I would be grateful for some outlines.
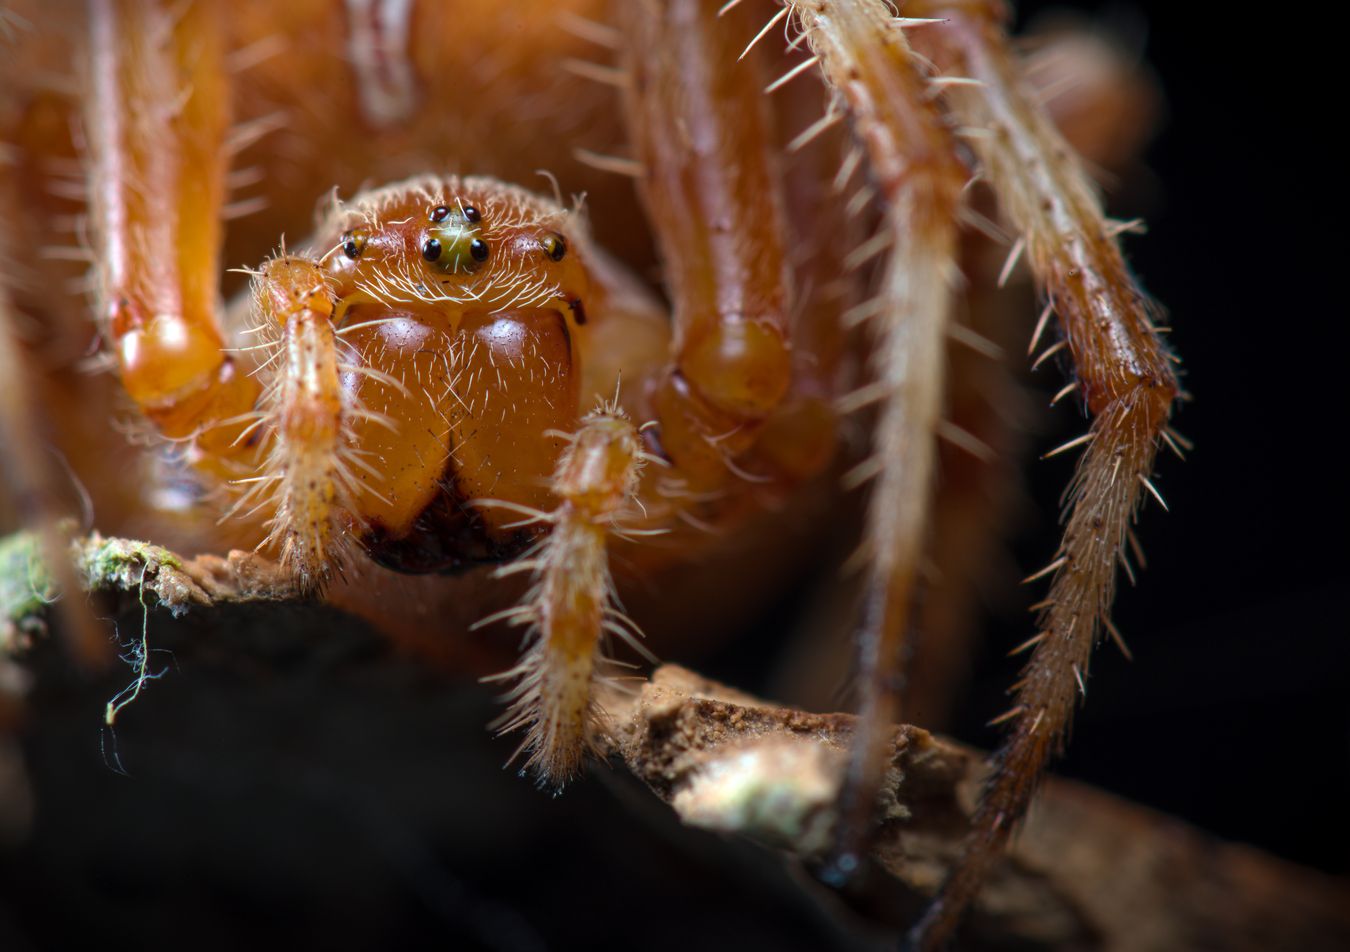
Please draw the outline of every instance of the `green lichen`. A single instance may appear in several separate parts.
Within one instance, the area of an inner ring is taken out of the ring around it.
[[[91,590],[111,589],[124,591],[139,590],[149,575],[158,574],[162,569],[183,570],[182,560],[168,549],[142,541],[117,538],[108,539],[95,534],[74,544],[77,571],[86,587]]]
[[[69,545],[78,582],[87,591],[115,591],[138,592],[144,604],[147,593],[178,615],[201,593],[184,571],[182,559],[164,547],[136,540],[101,537],[98,533],[72,540]],[[58,595],[55,580],[43,561],[39,537],[33,532],[18,532],[0,539],[0,652],[14,653],[27,647],[35,636],[44,633],[47,609]]]

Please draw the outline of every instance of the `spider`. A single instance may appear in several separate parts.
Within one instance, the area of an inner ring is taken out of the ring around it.
[[[976,350],[991,348],[956,317],[987,273],[962,255],[962,230],[996,205],[1014,237],[1004,276],[1025,256],[1045,302],[1032,342],[1072,362],[1071,393],[1093,420],[1088,432],[1055,451],[1084,450],[1067,501],[1063,544],[1040,576],[1051,580],[994,774],[975,815],[964,855],[911,936],[922,949],[942,946],[1033,795],[1037,778],[1065,734],[1094,644],[1109,625],[1114,577],[1161,444],[1184,445],[1167,423],[1179,385],[1149,302],[1130,276],[1085,170],[1035,94],[1004,32],[1007,12],[998,0],[910,0],[899,13],[880,0],[668,0],[516,2],[492,17],[464,18],[449,6],[384,0],[288,4],[164,4],[97,0],[12,14],[6,109],[4,359],[36,354],[56,368],[37,401],[6,379],[3,420],[15,431],[14,480],[41,522],[57,508],[31,420],[35,403],[61,419],[72,469],[87,475],[123,464],[127,478],[94,482],[95,511],[203,548],[240,543],[271,553],[303,590],[349,605],[402,632],[467,622],[463,585],[437,597],[441,578],[487,564],[493,578],[528,577],[521,601],[481,619],[525,628],[522,660],[498,678],[509,686],[502,732],[520,731],[524,766],[550,787],[573,778],[602,728],[602,696],[619,677],[605,647],[612,637],[642,653],[637,626],[619,604],[611,564],[644,576],[693,558],[828,475],[850,414],[867,419],[872,449],[843,479],[871,489],[859,559],[866,593],[858,622],[859,724],[821,877],[841,884],[858,870],[903,693],[902,665],[925,607],[941,440],[979,458],[991,452],[984,438],[946,417],[969,383],[945,372],[948,336]],[[73,411],[108,399],[115,378],[159,452],[135,456]],[[252,260],[322,198],[315,232],[246,270],[251,285],[221,306],[220,260]],[[83,273],[105,376],[76,372],[88,307],[59,282]],[[646,261],[648,234],[664,266],[669,308],[624,263]],[[552,199],[518,184],[543,166],[555,176]],[[74,80],[43,80],[74,52]],[[564,203],[557,182],[586,189],[586,202]],[[859,349],[847,331],[864,324],[867,344]]]

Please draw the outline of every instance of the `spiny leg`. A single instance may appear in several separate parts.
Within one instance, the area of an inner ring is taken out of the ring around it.
[[[1029,306],[1026,285],[1009,251],[1016,248],[1015,237],[989,219],[999,217],[993,194],[983,188],[966,191],[960,259],[968,283],[961,304],[961,325],[953,328],[949,349],[948,420],[975,441],[944,440],[939,449],[940,480],[932,517],[930,558],[936,580],[926,591],[907,679],[906,720],[937,730],[943,729],[967,679],[977,634],[976,618],[981,594],[997,595],[1013,574],[1003,532],[1017,508],[1022,488],[1019,466],[1026,454],[1031,398],[1012,367],[1027,344],[1021,318]],[[1019,39],[1032,49],[1021,61],[1029,95],[1041,102],[1063,136],[1095,175],[1130,175],[1152,128],[1158,93],[1151,75],[1133,52],[1085,24],[1055,27]],[[1074,394],[1076,381],[1060,391],[1052,405]]]
[[[263,397],[259,420],[270,424],[259,442],[269,451],[266,471],[236,506],[244,509],[256,494],[272,508],[269,541],[279,553],[282,565],[293,572],[301,591],[316,591],[343,567],[348,526],[343,523],[339,501],[351,497],[350,478],[342,462],[351,434],[352,400],[340,383],[340,364],[333,322],[335,305],[332,292],[318,263],[284,254],[267,262],[255,278],[253,296],[261,323],[259,329],[280,365]]]
[[[719,20],[714,0],[664,0],[623,5],[627,107],[641,173],[640,189],[665,261],[675,315],[669,365],[650,368],[649,409],[659,425],[658,444],[671,462],[670,481],[652,480],[639,488],[636,469],[653,458],[642,451],[637,429],[610,410],[587,418],[558,470],[553,489],[564,500],[556,511],[531,517],[552,523],[551,534],[535,554],[506,571],[533,570],[538,581],[525,603],[499,616],[532,627],[525,660],[505,677],[519,678],[503,729],[525,728],[528,763],[545,783],[559,785],[576,772],[596,727],[596,689],[602,682],[600,640],[607,631],[635,644],[625,620],[613,610],[606,535],[628,536],[632,530],[613,526],[615,512],[642,497],[652,504],[642,524],[659,526],[694,497],[710,501],[715,519],[732,518],[751,483],[735,461],[753,447],[790,393],[789,292],[784,205],[762,73],[754,56],[739,59],[758,26],[738,13]],[[789,481],[808,477],[824,461],[818,453],[774,454],[793,458],[782,477]],[[661,485],[683,484],[673,502]]]
[[[517,682],[504,698],[512,705],[493,726],[504,733],[523,729],[525,736],[516,754],[526,753],[523,769],[533,771],[542,785],[558,789],[579,773],[600,729],[601,691],[609,674],[603,650],[605,637],[612,634],[645,654],[637,640],[639,633],[618,608],[608,565],[608,538],[624,532],[618,521],[638,516],[633,503],[644,462],[650,458],[642,449],[637,427],[615,406],[609,404],[585,417],[559,462],[551,487],[562,503],[551,513],[525,513],[526,521],[541,520],[551,524],[551,532],[530,555],[498,572],[498,576],[529,570],[536,581],[521,605],[483,620],[482,625],[504,617],[514,625],[528,625],[526,652],[517,667],[487,680]]]
[[[864,547],[868,559],[864,614],[859,633],[860,715],[842,795],[836,847],[824,871],[831,880],[844,881],[856,870],[874,822],[877,791],[890,754],[891,728],[899,714],[899,689],[906,634],[911,625],[934,476],[934,441],[942,413],[944,346],[955,276],[956,214],[964,178],[948,134],[927,96],[927,83],[902,33],[880,4],[801,2],[791,5],[827,80],[845,101],[870,159],[872,175],[886,207],[881,231],[852,256],[855,267],[880,254],[887,255],[879,295],[864,311],[876,321],[875,381],[843,402],[850,408],[881,402],[872,457],[850,476],[855,484],[874,477]]]
[[[660,428],[654,439],[672,463],[668,478],[636,483],[639,464],[657,461],[638,448],[637,431],[610,411],[587,418],[560,468],[554,487],[564,503],[545,517],[553,531],[538,553],[507,570],[534,570],[538,581],[525,603],[503,615],[533,629],[523,663],[504,677],[519,677],[504,729],[526,728],[527,763],[547,784],[559,785],[576,772],[596,730],[597,688],[604,682],[599,640],[607,631],[636,645],[625,618],[613,611],[606,534],[629,537],[635,530],[615,527],[611,509],[631,502],[644,508],[642,533],[655,532],[694,499],[715,500],[708,511],[720,522],[733,518],[752,484],[735,461],[772,432],[772,448],[758,460],[788,484],[808,478],[826,464],[834,434],[826,380],[816,380],[812,391],[790,391],[792,358],[789,347],[790,282],[785,242],[788,233],[768,106],[762,92],[767,81],[754,56],[742,57],[758,25],[738,14],[718,20],[719,4],[708,0],[624,4],[622,21],[629,39],[623,83],[640,172],[640,188],[665,260],[675,314],[669,365],[651,367],[645,396]],[[581,501],[598,490],[583,487],[605,469],[583,461],[603,455],[611,462],[605,509],[592,511]],[[837,360],[820,354],[818,374],[829,375]],[[813,306],[828,309],[827,295],[814,293]],[[623,464],[632,483],[620,493]]]
[[[1004,36],[1002,4],[924,3],[922,12],[946,18],[918,34],[923,49],[947,72],[977,81],[948,90],[949,105],[960,123],[972,131],[972,146],[1007,215],[1021,231],[1032,270],[1059,318],[1077,373],[1078,393],[1094,419],[1070,494],[1063,541],[1054,561],[1041,575],[1054,573],[1031,660],[1017,685],[1012,732],[995,757],[997,769],[980,802],[962,859],[912,934],[916,947],[937,949],[947,941],[1029,803],[1045,763],[1062,742],[1097,639],[1108,628],[1117,564],[1144,490],[1157,494],[1148,480],[1178,387],[1168,354],[1150,319],[1150,305],[1130,276],[1085,173],[1048,118],[1026,93]]]

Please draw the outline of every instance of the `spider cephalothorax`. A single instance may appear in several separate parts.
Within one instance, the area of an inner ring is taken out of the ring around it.
[[[250,488],[238,505],[269,513],[273,543],[296,572],[319,583],[357,547],[377,563],[406,572],[443,572],[517,555],[535,535],[478,501],[497,496],[530,507],[548,503],[548,479],[562,443],[549,433],[573,426],[582,370],[573,331],[584,324],[590,282],[579,252],[567,253],[567,234],[581,227],[563,208],[492,179],[421,178],[368,192],[351,205],[337,204],[321,224],[314,258],[278,257],[263,267],[254,280],[258,364],[253,374],[264,386],[255,427],[262,443],[258,474],[235,479]],[[572,247],[586,244],[574,233]]]

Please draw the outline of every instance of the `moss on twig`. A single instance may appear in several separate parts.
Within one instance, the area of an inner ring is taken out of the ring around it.
[[[225,558],[209,555],[186,559],[161,546],[137,540],[104,537],[95,533],[71,539],[70,550],[77,580],[86,592],[135,593],[151,607],[166,607],[176,618],[193,606],[209,606],[219,602],[271,601],[295,596],[294,586],[267,560],[251,553],[233,552]],[[37,535],[20,531],[0,539],[0,652],[14,653],[27,647],[35,636],[45,632],[47,607],[59,596],[53,576],[42,563]]]

